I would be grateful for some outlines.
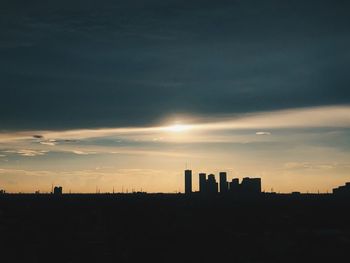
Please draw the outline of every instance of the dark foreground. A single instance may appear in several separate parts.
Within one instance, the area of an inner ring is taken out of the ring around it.
[[[180,195],[65,195],[56,197],[48,195],[5,195],[0,197],[0,262],[7,262],[152,262],[158,261],[169,262],[208,261],[219,262],[349,262],[350,254],[350,204],[346,199],[338,200],[331,196],[310,196],[306,197],[266,196],[257,200],[247,200],[227,198],[202,199],[197,197],[190,198]]]

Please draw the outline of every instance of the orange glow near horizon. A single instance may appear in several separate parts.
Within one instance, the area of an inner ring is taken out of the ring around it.
[[[126,127],[79,129],[70,129],[59,131],[26,131],[0,132],[0,187],[11,192],[32,192],[36,190],[47,191],[52,183],[63,186],[65,191],[70,189],[74,192],[94,192],[97,185],[103,191],[111,191],[111,185],[116,188],[141,189],[148,192],[177,192],[183,190],[183,170],[187,162],[196,173],[202,171],[210,171],[216,175],[220,171],[227,171],[230,178],[262,177],[263,189],[284,192],[298,191],[325,192],[350,180],[350,146],[349,142],[350,116],[350,106],[327,106],[251,114],[227,117],[222,116],[210,119],[191,119],[184,117],[180,120],[164,121],[162,125],[147,127]],[[198,184],[195,176],[193,182],[194,187]]]

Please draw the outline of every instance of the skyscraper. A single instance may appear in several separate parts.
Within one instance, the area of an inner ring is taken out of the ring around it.
[[[241,191],[247,194],[257,194],[261,193],[261,178],[254,178],[244,177],[241,184]]]
[[[239,192],[240,188],[239,180],[238,178],[234,178],[230,183],[230,187],[229,189],[231,193],[235,193],[237,194]]]
[[[228,191],[227,173],[225,172],[221,172],[219,173],[220,181],[220,193],[227,193]]]
[[[185,194],[191,194],[192,192],[192,170],[185,170]]]
[[[218,193],[218,183],[216,182],[215,175],[213,174],[209,174],[208,177],[206,186],[207,188],[207,193],[210,194],[214,194]]]
[[[206,194],[206,174],[204,173],[199,173],[199,192],[204,194],[205,192]]]

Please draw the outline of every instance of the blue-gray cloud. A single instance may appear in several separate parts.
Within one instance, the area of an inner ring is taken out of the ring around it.
[[[194,114],[205,115],[230,114],[296,107],[350,103],[350,76],[347,71],[348,62],[350,58],[350,19],[348,15],[350,4],[346,1],[214,1],[180,1],[176,0],[130,1],[62,1],[56,2],[11,0],[1,2],[0,7],[0,73],[0,120],[2,129],[59,129],[88,127],[125,126],[136,126],[154,123],[167,116],[179,114]]]

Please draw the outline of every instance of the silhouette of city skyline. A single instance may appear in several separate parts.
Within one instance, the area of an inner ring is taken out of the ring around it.
[[[122,262],[148,261],[179,262],[185,258],[194,262],[209,260],[215,262],[219,261],[252,262],[305,262],[322,261],[335,262],[347,256],[350,237],[349,227],[350,215],[349,210],[350,182],[335,188],[331,194],[303,194],[296,192],[285,194],[261,191],[261,178],[236,178],[228,179],[227,172],[222,171],[217,174],[200,172],[196,174],[187,168],[181,176],[184,180],[184,193],[159,193],[149,194],[145,192],[111,193],[101,193],[96,187],[96,193],[90,194],[71,193],[59,185],[53,186],[50,194],[43,194],[38,191],[34,194],[13,194],[0,190],[0,227],[2,235],[0,245],[3,249],[1,259],[12,259],[6,262],[47,262],[49,257],[51,262],[111,262],[118,259]],[[193,180],[198,180],[199,190],[193,192]],[[174,247],[182,248],[174,254]],[[209,243],[211,249],[204,249]],[[15,251],[26,251],[21,253]]]
[[[188,196],[190,195],[213,196],[217,195],[234,196],[257,196],[263,194],[272,194],[276,195],[277,193],[272,190],[269,192],[262,191],[262,178],[243,177],[240,182],[240,178],[233,178],[228,182],[227,173],[223,171],[219,172],[219,182],[217,182],[215,174],[211,173],[207,175],[205,172],[199,172],[198,175],[198,191],[193,191],[193,171],[187,168],[184,172],[184,190],[183,194]],[[332,195],[337,196],[342,196],[346,197],[350,196],[350,182],[345,182],[345,184],[332,189]],[[71,191],[64,193],[62,186],[56,186],[52,185],[51,194],[56,195],[71,194]],[[115,192],[114,187],[112,194],[152,194],[141,190],[136,192],[133,188],[130,192],[126,189],[126,192]],[[303,193],[297,191],[293,191],[289,193],[283,193],[283,195],[309,195],[309,192]],[[9,193],[4,189],[0,189],[0,195],[9,194],[17,194],[15,193]],[[46,194],[40,192],[38,189],[33,194]],[[96,188],[96,194],[101,194],[100,190]],[[328,192],[323,194],[331,195]],[[176,194],[181,194],[181,192],[177,192]],[[107,195],[112,193],[106,192]],[[76,194],[84,194],[82,193],[73,193]],[[318,192],[317,194],[322,194]]]
[[[195,194],[198,193],[202,195],[209,195],[218,194],[225,195],[229,194],[234,195],[256,195],[263,194],[262,189],[262,178],[257,178],[243,177],[241,183],[239,182],[239,178],[232,178],[231,182],[227,182],[227,172],[219,172],[219,183],[217,183],[216,178],[214,174],[209,174],[207,178],[206,173],[202,172],[198,173],[199,187],[199,192],[192,192],[192,170],[186,169],[185,172],[185,177],[184,184],[185,192],[184,190],[185,195]],[[332,192],[333,195],[342,196],[350,196],[350,182],[346,182],[345,185],[334,188]],[[302,194],[297,191],[292,191],[290,195]],[[275,192],[271,192],[269,193],[276,194]]]
[[[244,177],[241,183],[239,183],[239,178],[233,178],[231,182],[227,182],[227,172],[219,172],[219,183],[217,183],[216,179],[214,174],[209,174],[207,178],[206,173],[201,172],[198,174],[199,182],[199,193],[203,195],[222,194],[227,194],[242,195],[261,194],[261,178],[256,178]],[[189,194],[193,193],[192,188],[192,170],[186,169],[185,172],[185,194]]]

